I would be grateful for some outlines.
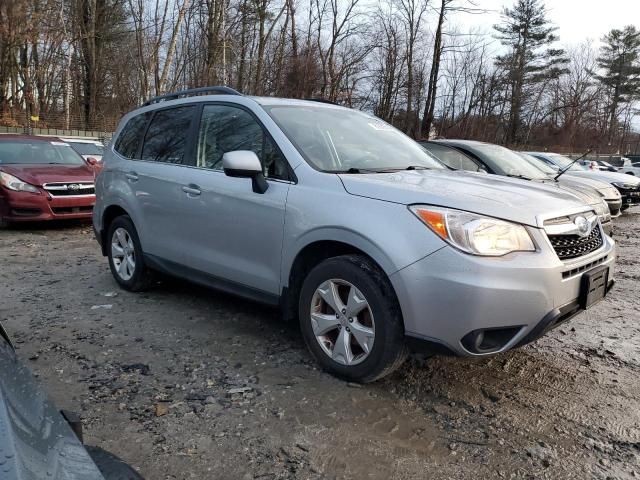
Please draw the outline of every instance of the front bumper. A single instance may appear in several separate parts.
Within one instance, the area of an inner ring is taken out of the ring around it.
[[[621,202],[623,206],[632,206],[640,204],[640,186],[636,187],[638,188],[632,189],[627,189],[619,187],[616,187],[619,191],[621,195]]]
[[[24,222],[71,219],[90,219],[95,201],[95,195],[90,195],[59,197],[53,197],[49,193],[42,191],[38,194],[27,192],[16,192],[0,187],[0,218],[10,222]]]
[[[535,330],[542,320],[576,301],[580,294],[581,281],[583,274],[599,266],[609,266],[609,279],[613,278],[613,267],[615,260],[615,244],[609,236],[603,236],[603,246],[596,251],[577,259],[562,262],[550,247],[534,252],[522,252],[496,258],[476,257],[462,253],[451,247],[446,247],[390,276],[402,310],[407,336],[438,344],[458,355],[467,356],[478,356],[503,352],[520,344]],[[479,330],[491,330],[508,333],[509,337],[501,347],[486,353],[476,353],[465,346],[465,337]],[[534,240],[539,246],[548,241],[543,232],[536,230]],[[580,307],[573,314],[579,313]]]
[[[605,199],[606,202],[609,208],[612,218],[617,217],[621,214],[622,200],[621,198],[617,198],[615,199]]]

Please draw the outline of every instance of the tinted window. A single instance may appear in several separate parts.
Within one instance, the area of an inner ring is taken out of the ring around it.
[[[154,161],[177,164],[189,164],[186,149],[188,136],[190,129],[196,106],[186,106],[156,111],[146,134],[142,154],[142,160]]]
[[[197,166],[218,170],[222,170],[222,157],[224,153],[239,150],[249,150],[255,152],[262,163],[265,176],[269,178],[288,179],[288,172],[286,160],[260,125],[251,114],[240,108],[224,105],[205,105],[202,116],[198,143]]]
[[[480,169],[479,165],[465,154],[453,148],[443,145],[428,143],[420,144],[433,154],[439,160],[446,165],[457,170],[459,169],[469,171],[479,171]]]
[[[124,127],[117,140],[114,147],[119,154],[130,159],[136,158],[140,147],[150,113],[148,112],[131,118]]]

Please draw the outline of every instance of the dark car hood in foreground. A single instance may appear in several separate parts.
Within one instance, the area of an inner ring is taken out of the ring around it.
[[[93,182],[95,178],[93,170],[87,165],[37,164],[1,164],[0,170],[14,176],[27,183],[38,186],[41,186],[46,183],[61,182]]]
[[[17,360],[13,350],[4,337],[0,336],[0,480],[104,480],[92,459],[44,392],[37,384],[28,369]]]
[[[443,170],[430,170],[426,171],[407,171],[392,173],[364,174],[339,174],[344,186],[350,194],[408,205],[421,203],[469,211],[533,226],[540,226],[539,216],[552,217],[564,215],[570,210],[589,209],[586,204],[573,195],[553,185],[480,173]]]

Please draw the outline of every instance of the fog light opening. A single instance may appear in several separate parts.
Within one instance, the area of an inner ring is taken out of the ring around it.
[[[514,337],[521,330],[522,326],[512,326],[514,327],[497,328],[481,329],[472,331],[467,334],[461,339],[461,343],[465,349],[472,353],[481,354],[497,352],[510,342]]]

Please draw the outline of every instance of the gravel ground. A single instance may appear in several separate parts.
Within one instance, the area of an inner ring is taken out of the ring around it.
[[[319,371],[304,347],[297,326],[281,322],[277,311],[176,280],[167,280],[145,294],[131,294],[118,289],[87,225],[50,225],[0,231],[0,257],[2,261],[0,319],[15,339],[19,356],[29,365],[60,407],[80,412],[84,419],[85,441],[116,453],[139,470],[149,480],[163,479],[398,478],[640,478],[640,211],[635,211],[616,220],[619,260],[616,269],[617,286],[607,299],[530,346],[488,359],[477,360],[437,357],[426,360],[413,359],[390,377],[369,386],[349,385]]]

